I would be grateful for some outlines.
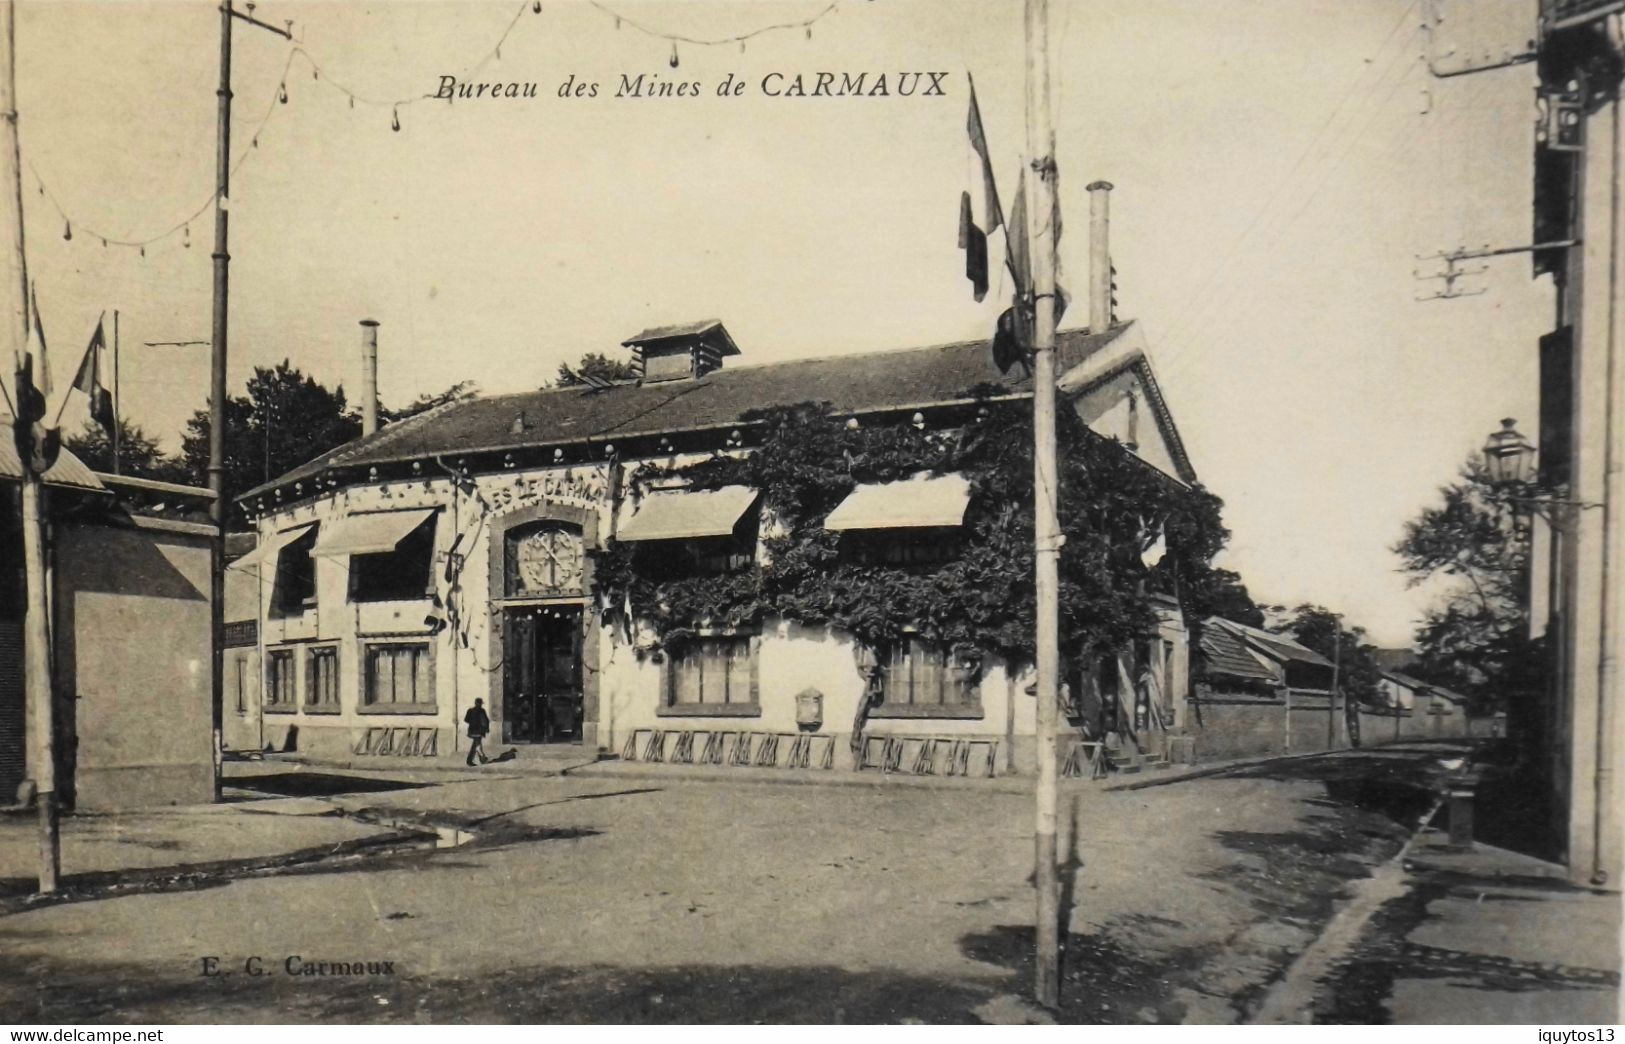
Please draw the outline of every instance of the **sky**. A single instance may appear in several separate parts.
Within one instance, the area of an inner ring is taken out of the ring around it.
[[[292,19],[295,42],[239,23],[235,33],[229,381],[285,359],[327,383],[359,384],[359,319],[379,320],[381,398],[395,406],[467,378],[489,393],[535,388],[585,352],[621,353],[620,341],[648,326],[717,316],[743,350],[738,366],[987,337],[1011,290],[1006,277],[980,305],[971,298],[956,240],[959,194],[975,187],[965,127],[968,73],[973,75],[1006,207],[1025,148],[1021,5],[1010,0],[580,0],[362,3],[261,1],[254,15],[277,26]],[[1263,602],[1327,604],[1385,645],[1405,645],[1434,591],[1408,589],[1390,547],[1505,415],[1536,427],[1536,337],[1551,325],[1552,290],[1514,253],[1463,284],[1477,295],[1427,302],[1441,249],[1528,244],[1534,72],[1529,64],[1448,79],[1429,76],[1422,6],[1413,0],[1052,0],[1053,95],[1063,218],[1062,281],[1087,286],[1087,183],[1112,181],[1112,244],[1122,316],[1144,323],[1155,371],[1202,482],[1222,498],[1233,541],[1221,557]],[[208,348],[148,346],[147,342],[208,340],[219,12],[207,2],[19,2],[17,34],[25,241],[60,388],[101,314],[120,313],[122,412],[170,447],[207,394]],[[1431,46],[1439,69],[1520,50],[1534,30],[1532,2],[1442,0]],[[821,73],[947,71],[943,97],[768,98],[763,77]],[[535,98],[428,100],[448,74],[470,82],[535,83]],[[614,98],[619,78],[641,75],[701,85],[696,97]],[[785,21],[794,27],[706,47],[669,38],[730,38]],[[597,97],[558,97],[570,77],[600,85]],[[716,96],[729,74],[748,84],[744,96]],[[83,422],[83,401],[69,402],[67,427]],[[153,239],[143,251],[100,241]]]

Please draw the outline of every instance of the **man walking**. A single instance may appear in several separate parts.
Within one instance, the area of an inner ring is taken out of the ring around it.
[[[480,764],[486,764],[489,760],[483,751],[483,739],[489,732],[490,720],[483,706],[483,699],[476,698],[473,705],[464,716],[470,742],[467,764],[473,766],[477,755]]]

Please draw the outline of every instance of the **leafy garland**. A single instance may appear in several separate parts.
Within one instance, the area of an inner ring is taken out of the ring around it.
[[[925,432],[905,423],[852,427],[819,404],[774,408],[745,416],[763,428],[762,445],[748,455],[723,454],[683,466],[641,465],[628,479],[628,494],[638,497],[653,484],[677,481],[696,491],[744,485],[763,491],[764,556],[739,573],[706,576],[640,552],[637,545],[611,541],[595,553],[594,583],[603,605],[626,608],[665,645],[678,645],[707,628],[752,628],[772,617],[843,630],[869,647],[880,647],[910,630],[954,648],[994,653],[1015,664],[1032,663],[1034,622],[1031,413],[1027,403],[993,402],[983,387],[978,419],[957,430]],[[1156,622],[1149,591],[1176,589],[1184,579],[1204,573],[1229,534],[1220,522],[1218,497],[1169,481],[1112,441],[1090,432],[1072,411],[1062,409],[1057,435],[1061,480],[1060,636],[1063,650],[1112,650],[1151,633]],[[921,472],[965,474],[972,487],[959,554],[941,564],[874,564],[842,553],[840,534],[823,528],[824,519],[858,484],[897,481]],[[1140,553],[1160,529],[1169,550],[1159,566],[1147,570]]]

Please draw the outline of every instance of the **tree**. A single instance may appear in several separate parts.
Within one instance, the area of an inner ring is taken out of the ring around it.
[[[1236,572],[1200,563],[1194,563],[1185,570],[1183,581],[1183,602],[1188,618],[1196,623],[1215,616],[1253,627],[1264,627],[1265,616]]]
[[[479,385],[471,380],[463,380],[438,393],[420,395],[407,405],[398,409],[380,407],[380,419],[385,424],[401,421],[429,410],[453,402],[461,402],[476,397],[479,392]]]
[[[229,496],[233,497],[299,466],[359,436],[360,419],[348,406],[342,387],[330,390],[285,361],[273,368],[256,367],[246,386],[247,397],[229,396],[225,404],[224,463]],[[199,409],[187,423],[181,455],[194,483],[207,486],[210,431],[209,411]]]
[[[560,363],[555,384],[559,387],[579,386],[588,383],[584,378],[594,378],[612,382],[631,380],[639,376],[636,368],[628,361],[612,359],[601,353],[588,353],[582,356],[574,370],[566,363]]]
[[[181,461],[163,452],[160,446],[138,426],[131,423],[127,417],[119,417],[119,460],[118,473],[132,477],[183,483],[191,482],[192,478]],[[103,427],[94,421],[87,421],[81,432],[65,439],[64,445],[88,467],[95,471],[110,473],[115,472],[112,443]]]
[[[1530,489],[1495,489],[1476,454],[1464,463],[1458,481],[1440,488],[1440,501],[1406,523],[1403,537],[1393,548],[1412,587],[1430,581],[1443,583],[1443,591],[1416,633],[1422,662],[1412,671],[1422,678],[1462,690],[1482,706],[1507,706],[1509,701],[1532,696],[1541,690],[1543,655],[1541,647],[1527,638],[1527,594],[1530,577],[1530,530],[1520,519],[1514,499],[1530,496]]]
[[[1336,664],[1338,669],[1338,687],[1356,701],[1375,705],[1380,699],[1379,685],[1381,668],[1375,657],[1375,646],[1367,641],[1365,629],[1357,626],[1345,626],[1340,616],[1324,606],[1300,603],[1274,629],[1288,634],[1301,644]]]

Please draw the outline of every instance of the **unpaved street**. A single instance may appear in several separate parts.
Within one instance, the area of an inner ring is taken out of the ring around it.
[[[309,772],[238,780],[255,789],[234,806],[246,837],[264,817],[303,814],[425,832],[337,857],[237,873],[228,865],[110,898],[91,886],[66,901],[31,909],[12,879],[0,923],[0,1009],[13,1021],[896,1021],[959,1022],[1024,1016],[1032,919],[1030,801],[1025,795],[963,788],[840,787],[495,776],[390,790],[364,789],[364,779]],[[1437,754],[1411,750],[1334,755],[1133,790],[1080,789],[1063,797],[1063,827],[1076,841],[1063,897],[1072,909],[1061,1018],[1078,1021],[1217,1022],[1242,1018],[1327,920],[1346,886],[1396,851],[1432,800],[1422,785]],[[361,974],[289,974],[298,968],[355,962]]]

